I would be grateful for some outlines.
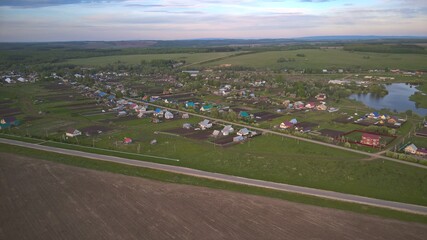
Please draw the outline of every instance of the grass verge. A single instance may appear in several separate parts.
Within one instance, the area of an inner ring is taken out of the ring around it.
[[[300,203],[342,210],[394,219],[398,220],[423,223],[427,224],[427,216],[408,213],[387,209],[358,204],[344,202],[297,194],[249,186],[218,181],[200,178],[145,168],[124,165],[120,164],[89,159],[76,156],[71,156],[20,147],[4,144],[0,144],[0,152],[11,153],[54,162],[101,171],[103,171],[131,176],[139,177],[166,182],[213,188],[243,193],[269,197]]]

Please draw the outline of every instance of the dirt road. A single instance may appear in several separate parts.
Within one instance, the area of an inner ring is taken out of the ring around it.
[[[15,155],[0,153],[0,239],[226,239],[423,239],[427,234],[427,225],[403,222],[341,211],[311,206],[273,199],[218,190],[160,182],[79,168]]]

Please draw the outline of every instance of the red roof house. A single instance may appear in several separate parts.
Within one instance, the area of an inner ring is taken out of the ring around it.
[[[380,136],[374,134],[364,133],[362,134],[362,138],[360,142],[360,143],[366,145],[376,147],[380,145]]]

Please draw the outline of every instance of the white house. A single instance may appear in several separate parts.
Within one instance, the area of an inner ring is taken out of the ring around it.
[[[69,137],[74,137],[78,136],[82,134],[79,130],[71,128],[66,131],[66,136]]]
[[[416,154],[416,153],[418,149],[414,144],[412,144],[408,145],[407,147],[405,147],[404,151],[407,153]]]
[[[173,119],[174,117],[174,116],[171,112],[167,111],[166,111],[164,115],[164,118],[167,119]]]
[[[250,134],[250,132],[247,128],[244,128],[240,129],[237,133],[237,135],[242,136],[246,136]]]
[[[230,125],[226,125],[221,131],[222,135],[227,136],[231,133],[235,132],[234,131],[234,128]]]
[[[212,123],[208,120],[206,119],[200,122],[199,123],[200,128],[203,130],[208,129],[212,127]]]

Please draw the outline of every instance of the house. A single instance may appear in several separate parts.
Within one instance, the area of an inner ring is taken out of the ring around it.
[[[192,127],[193,126],[189,123],[184,123],[183,126],[184,129],[191,129]]]
[[[188,119],[190,117],[188,113],[184,113],[182,116],[182,119]]]
[[[279,127],[282,129],[287,129],[292,128],[294,124],[293,124],[289,121],[284,121],[286,122],[282,122]]]
[[[210,105],[205,105],[200,108],[200,111],[205,112],[207,112],[211,110],[213,106],[209,104]]]
[[[65,133],[67,137],[74,137],[78,136],[82,134],[79,130],[72,128],[68,128],[70,129],[67,129],[66,133]]]
[[[226,125],[221,131],[222,135],[227,136],[231,133],[235,132],[234,131],[234,128],[230,125]]]
[[[387,121],[387,123],[392,124],[396,124],[397,122],[397,118],[395,117],[390,117]]]
[[[368,117],[368,118],[372,118],[377,119],[381,116],[380,115],[378,112],[373,112],[369,114]]]
[[[242,136],[235,136],[237,137],[233,137],[233,142],[241,142],[245,140],[246,139]]]
[[[125,111],[119,111],[117,116],[119,117],[123,117],[127,115],[127,112]]]
[[[252,132],[250,131],[246,128],[244,128],[240,129],[237,133],[237,135],[242,136],[247,136]]]
[[[315,100],[322,101],[326,100],[327,96],[326,98],[326,94],[322,93],[320,93],[314,97],[317,99]]]
[[[239,116],[239,117],[244,118],[250,118],[250,115],[245,111],[240,111]]]
[[[210,120],[206,119],[200,122],[199,123],[200,128],[203,130],[208,129],[212,127],[212,122],[211,124]]]
[[[303,102],[299,101],[298,101],[294,103],[294,109],[299,110],[304,109],[305,106]]]
[[[11,116],[12,117],[5,117],[0,120],[1,125],[2,124],[11,126],[12,125],[17,125],[18,121],[15,117]]]
[[[292,120],[288,121],[294,125],[298,123],[297,119],[293,118],[295,119],[290,119]]]
[[[325,104],[321,104],[317,106],[316,105],[316,109],[320,111],[324,111],[327,110],[327,106]]]
[[[364,133],[362,134],[362,138],[360,142],[362,144],[375,147],[380,145],[380,136],[374,134]]]
[[[163,117],[163,113],[164,114],[162,109],[158,108],[156,108],[153,115],[159,117]]]
[[[218,130],[214,130],[212,134],[214,137],[218,137],[219,136],[221,132]]]
[[[188,108],[194,108],[195,107],[195,103],[191,101],[190,102],[186,102],[185,107]]]
[[[414,144],[411,144],[407,146],[404,148],[404,151],[405,153],[416,154],[416,153],[418,149]]]
[[[100,91],[97,93],[98,97],[104,98],[102,97],[104,97],[108,95],[108,94],[102,91]]]
[[[306,104],[305,107],[305,108],[310,109],[316,108],[314,107],[316,106],[314,102],[310,102]]]
[[[126,136],[123,140],[124,145],[125,144],[129,144],[132,143],[132,139],[127,137]]]
[[[113,102],[115,99],[115,95],[110,95],[106,98],[111,102]]]
[[[174,116],[171,112],[167,111],[164,113],[164,118],[167,119],[173,119],[174,117]]]
[[[160,99],[160,97],[158,96],[151,96],[149,100],[149,102],[154,102]]]

